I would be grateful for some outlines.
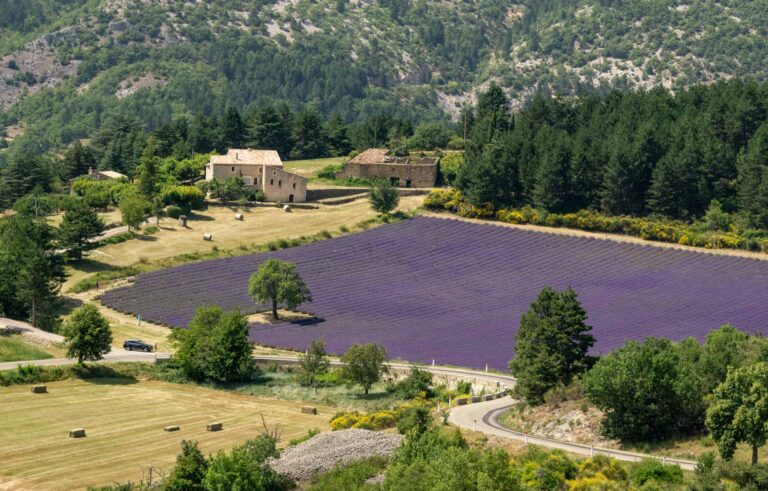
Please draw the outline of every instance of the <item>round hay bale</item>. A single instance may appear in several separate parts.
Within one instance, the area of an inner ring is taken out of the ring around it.
[[[283,210],[286,212],[291,212],[291,206],[286,204],[286,205],[283,206]]]
[[[210,233],[205,233],[203,237],[204,240],[207,241],[212,241],[212,234]]]
[[[245,216],[241,213],[237,213],[235,216],[235,219],[238,221],[243,221],[244,217]]]

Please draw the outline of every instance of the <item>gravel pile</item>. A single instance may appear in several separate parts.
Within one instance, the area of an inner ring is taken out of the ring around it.
[[[275,471],[288,476],[297,481],[304,481],[310,479],[315,474],[327,472],[337,466],[375,456],[390,456],[400,445],[404,437],[396,434],[389,434],[359,429],[350,429],[338,431],[322,433],[301,444],[288,448],[283,451],[279,459],[274,460],[270,464]]]

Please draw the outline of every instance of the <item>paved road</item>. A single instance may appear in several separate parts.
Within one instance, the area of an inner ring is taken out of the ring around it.
[[[498,418],[506,411],[515,405],[516,401],[507,396],[500,399],[461,406],[456,406],[449,411],[449,422],[459,427],[481,432],[488,435],[511,439],[554,449],[559,449],[580,455],[589,456],[600,454],[609,456],[618,460],[633,462],[638,462],[647,458],[655,458],[669,464],[676,464],[685,470],[694,470],[696,463],[692,461],[662,457],[578,444],[529,435],[502,427]]]
[[[549,448],[562,450],[586,456],[602,454],[624,461],[636,462],[646,458],[656,458],[670,464],[676,464],[685,470],[694,470],[696,463],[691,461],[661,457],[590,446],[528,435],[505,428],[498,422],[500,415],[517,403],[508,396],[500,399],[452,407],[449,412],[449,422],[459,427],[481,432],[489,435],[521,441],[527,444],[534,444]],[[423,366],[423,368],[437,375],[449,375],[497,386],[501,389],[509,388],[515,385],[515,379],[508,375],[451,367]],[[115,350],[105,356],[104,362],[152,362],[158,359],[171,357],[169,353],[156,353],[128,352],[124,350]],[[7,370],[15,368],[20,364],[43,366],[53,366],[74,364],[77,360],[62,358],[22,362],[0,363],[0,370]],[[260,355],[254,357],[255,361],[289,363],[298,362],[298,356]],[[412,365],[404,363],[388,363],[394,369],[408,369]],[[341,365],[339,360],[332,360],[331,365]]]

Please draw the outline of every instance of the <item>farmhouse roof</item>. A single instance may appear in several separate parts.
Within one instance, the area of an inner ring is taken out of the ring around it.
[[[123,179],[123,178],[127,179],[127,176],[121,173],[114,171],[108,170],[104,170],[102,171],[98,171],[96,172],[100,174],[111,179]]]
[[[365,165],[382,164],[415,165],[420,165],[433,166],[437,165],[439,158],[435,157],[411,157],[413,156],[398,157],[391,155],[389,150],[385,148],[371,148],[350,159],[348,163]]]
[[[226,155],[215,155],[211,156],[210,163],[214,165],[267,165],[282,168],[283,164],[276,150],[239,149],[230,149]]]

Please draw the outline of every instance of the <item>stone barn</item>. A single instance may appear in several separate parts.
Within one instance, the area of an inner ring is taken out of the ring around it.
[[[399,157],[391,155],[389,150],[384,148],[372,148],[361,153],[347,162],[341,171],[335,174],[337,178],[353,178],[372,179],[379,178],[388,179],[392,185],[402,187],[432,187],[436,184],[438,173],[439,157],[417,157],[413,156]]]
[[[273,150],[230,149],[226,155],[213,155],[206,167],[206,182],[215,179],[222,181],[234,177],[242,178],[246,187],[252,189],[256,188],[264,192],[267,201],[279,202],[302,202],[306,201],[308,178],[284,171],[282,162],[277,152]]]

